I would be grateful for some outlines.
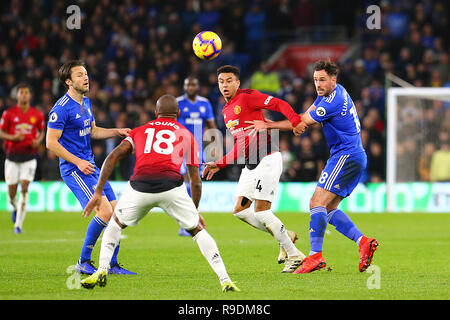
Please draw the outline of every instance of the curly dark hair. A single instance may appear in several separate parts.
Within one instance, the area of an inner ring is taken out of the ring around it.
[[[314,71],[316,71],[325,70],[328,75],[331,76],[337,76],[339,71],[339,69],[336,63],[333,62],[329,59],[325,60],[320,60],[315,62],[314,67]]]

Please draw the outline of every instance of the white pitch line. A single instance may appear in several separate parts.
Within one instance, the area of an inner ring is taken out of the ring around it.
[[[19,240],[6,240],[0,241],[0,245],[4,244],[8,244],[33,243],[45,243],[64,242],[71,242],[75,241],[80,242],[84,241],[84,239],[53,239],[33,240],[21,240],[17,239]],[[128,239],[127,235],[122,234],[120,238],[121,239]],[[101,236],[96,240],[101,242],[102,238]]]
[[[79,242],[84,240],[82,239],[49,239],[45,240],[10,240],[0,241],[0,244],[8,244],[33,243],[45,243],[64,242],[75,241]]]

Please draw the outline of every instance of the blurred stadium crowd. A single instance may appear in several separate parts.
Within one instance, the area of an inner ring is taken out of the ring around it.
[[[266,63],[267,55],[265,37],[268,33],[284,35],[286,31],[301,27],[345,24],[350,37],[360,42],[361,50],[353,57],[340,62],[339,82],[348,90],[354,101],[361,120],[363,142],[368,154],[368,167],[363,182],[385,181],[385,74],[389,71],[416,86],[450,86],[450,67],[448,49],[448,4],[443,0],[408,1],[404,0],[362,2],[348,0],[338,6],[332,1],[286,0],[247,1],[235,0],[226,1],[124,0],[77,1],[82,13],[81,29],[68,30],[66,25],[68,1],[42,0],[25,1],[13,0],[1,2],[0,55],[0,111],[15,104],[13,89],[20,81],[27,81],[33,88],[33,104],[46,115],[65,90],[57,78],[58,67],[67,60],[77,58],[85,60],[90,78],[90,93],[97,125],[104,127],[136,127],[154,118],[155,102],[165,92],[177,96],[183,94],[183,79],[189,75],[197,76],[201,85],[199,94],[209,99],[215,111],[217,128],[225,132],[221,110],[224,102],[217,87],[215,71],[218,66],[228,64],[240,66],[242,73],[242,83],[248,83],[250,87],[270,93],[288,101],[297,112],[301,112],[311,105],[316,97],[312,76],[298,77],[288,69],[270,70]],[[418,160],[411,169],[415,174],[414,180],[430,181],[432,156],[438,151],[449,152],[450,108],[435,100],[425,113],[407,107],[402,115],[410,118],[412,133],[406,133],[399,149],[406,158],[411,151]],[[280,147],[284,161],[283,181],[316,181],[329,153],[320,126],[316,126],[300,137],[295,137],[290,133],[280,135]],[[203,62],[192,54],[191,44],[194,35],[203,30],[213,30],[221,36],[224,46],[220,57],[211,62]],[[37,180],[60,180],[57,158],[42,145]],[[381,30],[367,30],[365,8],[372,3],[381,7],[382,25]],[[93,141],[93,149],[99,168],[107,155],[121,140]],[[433,129],[424,139],[425,152],[413,151],[418,145],[413,138],[422,122],[430,122],[425,127]],[[119,164],[113,179],[126,181],[131,173],[134,158],[130,157]],[[225,180],[236,180],[240,171],[234,165],[216,177]],[[267,113],[274,120],[280,120],[279,115]]]

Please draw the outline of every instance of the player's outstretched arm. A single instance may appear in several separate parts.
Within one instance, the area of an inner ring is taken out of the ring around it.
[[[124,138],[128,136],[132,129],[128,128],[114,128],[110,129],[98,127],[95,124],[95,122],[92,122],[91,127],[91,137],[94,139],[106,139],[118,136]]]
[[[259,132],[262,131],[269,129],[276,129],[284,131],[289,131],[293,129],[291,122],[289,120],[277,121],[272,121],[268,119],[264,120],[266,121],[259,120],[245,121],[246,124],[249,124],[249,126],[245,127],[244,130],[251,130],[249,134],[250,135],[254,135]]]
[[[83,213],[83,217],[88,217],[94,208],[98,208],[101,202],[101,199],[105,184],[106,184],[107,180],[113,171],[115,167],[116,163],[125,157],[131,154],[133,150],[131,143],[127,141],[123,141],[109,154],[102,165],[100,173],[98,182],[93,196],[86,206]]]
[[[206,180],[211,180],[214,174],[220,170],[220,168],[217,164],[216,162],[207,162],[202,164],[205,166],[202,174],[203,179],[206,175]]]
[[[294,134],[297,136],[301,134],[305,131],[307,127],[317,122],[310,116],[309,111],[310,109],[313,110],[315,109],[310,107],[306,113],[301,114],[301,117],[302,121],[294,128],[293,129]]]

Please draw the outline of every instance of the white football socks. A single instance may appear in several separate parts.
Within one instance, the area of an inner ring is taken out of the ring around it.
[[[231,281],[228,275],[224,264],[215,241],[204,228],[194,236],[193,239],[197,244],[201,252],[208,262],[211,267],[217,275],[221,284],[227,281]]]
[[[26,208],[28,200],[28,191],[27,193],[23,193],[21,192],[19,196],[19,199],[16,210],[16,221],[14,226],[19,228],[22,229],[26,214]]]
[[[234,215],[241,220],[262,231],[267,232],[269,232],[268,231],[262,222],[256,218],[253,208],[249,207],[249,208],[243,210],[235,214]]]
[[[286,229],[282,222],[275,216],[271,210],[267,210],[263,211],[255,212],[255,216],[258,221],[263,225],[264,225],[268,232],[273,235],[273,236],[280,244],[286,251],[288,257],[302,255],[300,251],[296,247],[290,238]]]
[[[111,218],[108,223],[103,233],[99,261],[99,269],[106,270],[110,269],[110,262],[115,250],[119,243],[122,231],[122,229],[119,225],[114,218]]]

